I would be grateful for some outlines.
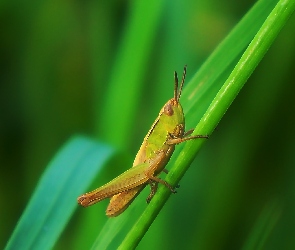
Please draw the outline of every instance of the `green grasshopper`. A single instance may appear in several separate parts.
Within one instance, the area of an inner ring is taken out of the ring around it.
[[[178,91],[178,77],[176,72],[174,72],[174,78],[175,82],[173,98],[168,101],[160,111],[158,116],[145,137],[131,168],[103,186],[83,195],[79,196],[77,200],[80,205],[86,207],[94,204],[106,198],[110,198],[110,202],[106,211],[106,216],[113,217],[119,215],[126,209],[145,186],[149,184],[152,189],[147,199],[148,204],[157,191],[158,183],[161,183],[171,190],[172,193],[176,193],[175,189],[167,182],[156,176],[163,172],[168,173],[165,167],[169,160],[175,149],[175,145],[179,144],[185,141],[200,138],[208,138],[208,136],[199,135],[189,136],[194,130],[185,131],[185,121],[182,107],[179,101],[184,83],[186,74],[186,67],[185,65],[180,87]]]

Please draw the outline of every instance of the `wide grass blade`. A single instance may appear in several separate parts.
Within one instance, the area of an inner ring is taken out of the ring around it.
[[[107,146],[93,141],[83,137],[74,137],[59,151],[47,168],[39,182],[33,195],[17,225],[17,226],[5,249],[52,249],[52,248],[77,207],[76,199],[78,195],[82,194],[93,180],[97,174],[114,153],[114,150]]]

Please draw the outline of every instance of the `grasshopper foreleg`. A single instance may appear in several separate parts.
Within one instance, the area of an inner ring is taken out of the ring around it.
[[[184,137],[186,137],[192,134],[194,130],[195,129],[191,129],[187,131],[186,131],[183,136]]]
[[[185,137],[173,138],[169,139],[165,142],[169,145],[174,145],[179,144],[186,141],[194,139],[203,138],[207,139],[209,138],[208,135],[197,135],[193,136]],[[187,131],[189,132],[188,135],[192,133],[191,131]]]

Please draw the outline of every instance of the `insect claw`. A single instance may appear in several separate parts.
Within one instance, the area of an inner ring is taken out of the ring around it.
[[[167,186],[170,190],[172,193],[177,193],[177,191],[172,187],[168,184]]]
[[[150,198],[150,194],[146,199],[146,202],[149,204],[152,198],[151,196]]]

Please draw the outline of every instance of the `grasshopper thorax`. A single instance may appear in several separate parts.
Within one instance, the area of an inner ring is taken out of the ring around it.
[[[161,119],[162,123],[165,127],[166,132],[167,130],[167,135],[170,137],[176,138],[180,137],[184,134],[184,130],[185,122],[183,111],[181,104],[173,98],[172,98],[165,104],[162,110]]]

